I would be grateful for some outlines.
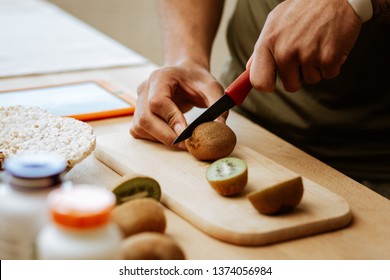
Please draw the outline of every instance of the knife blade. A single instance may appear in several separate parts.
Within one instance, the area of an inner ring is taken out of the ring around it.
[[[237,105],[241,105],[249,93],[252,88],[249,77],[250,72],[248,68],[226,89],[224,95],[219,99],[198,117],[176,138],[172,145],[174,145],[188,138],[192,135],[193,130],[199,125],[204,122],[213,121],[219,116],[226,111]]]

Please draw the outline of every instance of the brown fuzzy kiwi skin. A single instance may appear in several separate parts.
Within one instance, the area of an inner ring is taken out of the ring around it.
[[[152,198],[141,198],[139,199],[131,200],[121,204],[115,207],[112,211],[111,215],[113,222],[115,222],[123,232],[124,237],[147,231],[152,232],[157,232],[164,233],[166,226],[166,218],[162,208],[161,204]]]
[[[204,161],[212,161],[228,156],[233,150],[237,142],[237,138],[234,132],[230,127],[223,123],[217,122],[209,122],[203,123],[197,126],[194,130],[191,137],[185,140],[185,144],[190,154],[192,154],[196,159]]]
[[[129,237],[123,240],[120,247],[120,255],[121,259],[128,260],[185,260],[185,256],[183,251],[173,239],[166,235],[161,233],[149,232],[144,232]]]
[[[292,179],[273,186],[252,192],[248,194],[248,198],[252,205],[262,214],[270,215],[286,213],[294,209],[300,202],[303,196],[304,189],[301,177],[297,177]]]
[[[209,183],[216,192],[224,196],[233,196],[239,193],[244,189],[247,184],[248,178],[248,170],[246,169],[243,173],[233,178],[228,179],[221,181],[214,181],[208,180]]]

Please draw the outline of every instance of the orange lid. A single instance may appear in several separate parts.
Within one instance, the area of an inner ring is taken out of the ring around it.
[[[100,187],[87,185],[79,185],[68,188],[63,188],[52,191],[49,195],[48,200],[50,210],[52,218],[57,224],[72,228],[90,228],[99,226],[107,223],[110,218],[110,213],[115,204],[115,195],[108,190]]]

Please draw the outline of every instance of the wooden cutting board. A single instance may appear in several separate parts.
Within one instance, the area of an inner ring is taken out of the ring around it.
[[[216,193],[209,185],[204,176],[209,163],[199,161],[192,157],[188,152],[175,150],[161,144],[143,140],[135,140],[127,133],[117,133],[98,137],[96,149],[94,153],[99,160],[121,175],[132,171],[152,177],[159,182],[163,193],[161,201],[164,205],[209,235],[226,242],[241,245],[262,245],[305,236],[341,228],[347,225],[350,221],[352,216],[349,206],[345,200],[341,197],[310,180],[303,178],[304,190],[304,195],[301,202],[293,212],[286,214],[274,216],[261,215],[250,203],[246,196],[250,192],[262,186],[273,184],[298,175],[247,147],[238,145],[231,155],[244,159],[248,165],[248,184],[242,193],[235,197],[224,197]]]

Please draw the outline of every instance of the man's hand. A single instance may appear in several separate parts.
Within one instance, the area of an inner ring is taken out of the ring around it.
[[[134,138],[142,138],[161,142],[167,145],[171,145],[175,138],[184,130],[187,125],[183,113],[189,110],[194,106],[202,108],[208,107],[223,95],[223,88],[206,69],[199,65],[191,63],[185,63],[177,66],[167,67],[163,67],[157,70],[150,75],[149,79],[142,83],[138,89],[138,97],[133,122],[133,126],[130,131]],[[184,144],[180,142],[179,147],[185,149]],[[226,114],[222,116],[221,122],[225,120]]]
[[[272,92],[275,88],[276,75],[279,75],[285,89],[290,92],[298,91],[302,82],[314,84],[323,79],[329,79],[338,75],[341,67],[357,39],[362,23],[360,19],[346,0],[326,0],[322,1],[304,0],[286,0],[276,7],[269,15],[259,38],[255,46],[250,62],[251,72],[250,76],[252,85],[258,90]]]

